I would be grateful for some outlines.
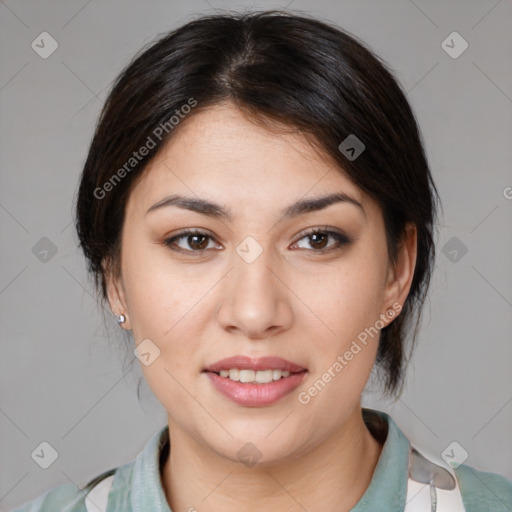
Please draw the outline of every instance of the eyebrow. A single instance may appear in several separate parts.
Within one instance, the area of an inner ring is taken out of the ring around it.
[[[161,208],[173,206],[217,218],[231,221],[233,216],[229,208],[213,202],[203,199],[174,194],[166,197],[154,204],[147,210],[146,215],[151,212]],[[338,203],[346,203],[351,204],[359,208],[366,218],[366,212],[362,204],[357,200],[344,193],[340,192],[318,197],[299,200],[285,208],[281,213],[282,218],[286,219],[315,211],[323,210],[329,206]]]

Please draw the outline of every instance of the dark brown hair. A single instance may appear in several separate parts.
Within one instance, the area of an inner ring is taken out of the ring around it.
[[[432,179],[416,121],[404,92],[385,63],[356,38],[328,22],[285,11],[263,11],[202,16],[161,37],[139,52],[116,79],[102,110],[83,170],[76,205],[76,230],[89,267],[103,300],[107,300],[104,262],[117,276],[119,271],[121,233],[126,201],[132,187],[144,169],[181,124],[201,110],[226,101],[232,102],[256,122],[286,127],[304,134],[359,187],[377,201],[383,212],[390,261],[395,261],[406,223],[414,223],[418,236],[418,255],[411,289],[400,315],[381,332],[376,363],[384,382],[384,393],[398,396],[402,389],[407,356],[405,346],[414,315],[416,319],[411,344],[412,352],[435,258],[434,231],[438,194]],[[366,147],[355,160],[338,148],[349,135],[355,135]],[[181,117],[191,99],[197,104],[173,130],[169,119]],[[143,159],[130,160],[142,146],[149,148]]]

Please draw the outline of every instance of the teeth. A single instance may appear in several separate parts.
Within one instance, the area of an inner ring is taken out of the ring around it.
[[[267,383],[272,381],[273,379],[273,370],[268,369],[270,370],[259,371],[255,372],[255,376],[254,380],[259,383]]]
[[[276,369],[270,369],[257,371],[245,369],[230,369],[228,370],[221,370],[219,373],[221,377],[228,378],[235,381],[239,381],[243,383],[268,383],[290,376],[290,371],[283,371]]]
[[[240,382],[245,383],[253,382],[255,379],[255,374],[261,372],[256,372],[253,370],[251,370],[244,369],[239,371],[239,378]]]

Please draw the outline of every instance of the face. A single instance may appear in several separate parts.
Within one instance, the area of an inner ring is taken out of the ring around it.
[[[125,327],[132,330],[136,345],[150,354],[141,366],[150,387],[167,411],[171,430],[175,429],[227,459],[238,460],[241,447],[250,442],[258,447],[261,464],[296,457],[320,444],[343,426],[358,405],[376,356],[379,328],[393,320],[380,316],[391,308],[396,315],[408,292],[414,260],[404,258],[401,272],[389,264],[382,214],[377,204],[363,193],[325,156],[319,155],[300,134],[275,134],[252,123],[234,107],[227,104],[198,113],[187,119],[133,188],[127,203],[122,236],[120,277],[109,279],[109,299],[113,311],[127,315]],[[291,204],[337,194],[346,199],[311,209],[290,210]],[[165,202],[165,198],[176,195],[216,204],[217,208],[193,208],[192,203]],[[243,367],[238,377],[244,380],[278,378],[271,383],[238,383],[219,371]],[[283,370],[291,362],[290,375],[277,372],[249,373],[253,369]],[[242,355],[241,359],[214,366],[219,360]],[[266,356],[282,359],[259,361]]]

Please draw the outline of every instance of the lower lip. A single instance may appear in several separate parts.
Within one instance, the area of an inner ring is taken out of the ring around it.
[[[307,371],[302,371],[269,383],[260,384],[244,383],[238,382],[221,376],[212,372],[206,372],[214,387],[222,394],[237,404],[250,407],[255,407],[266,406],[274,403],[288,394],[298,387],[306,375]]]

